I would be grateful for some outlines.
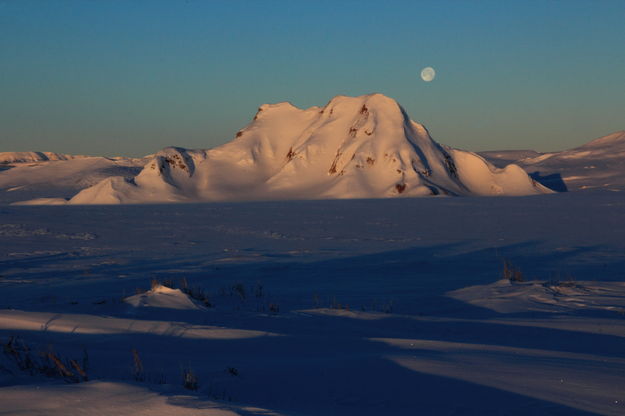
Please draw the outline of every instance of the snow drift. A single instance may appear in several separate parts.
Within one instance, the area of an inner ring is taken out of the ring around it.
[[[303,110],[288,103],[262,105],[251,123],[237,133],[233,141],[211,150],[190,150],[174,147],[167,148],[158,153],[134,179],[110,177],[79,193],[68,202],[72,204],[97,204],[242,200],[407,197],[434,195],[526,195],[552,192],[531,179],[522,169],[512,164],[499,170],[475,153],[449,148],[434,141],[424,126],[411,120],[396,101],[379,93],[357,97],[336,96],[324,107],[313,107]]]
[[[138,308],[141,307],[151,307],[184,310],[203,310],[205,308],[195,302],[186,294],[179,289],[173,289],[162,285],[158,285],[147,292],[124,298],[124,302]]]
[[[448,295],[452,298],[466,302],[472,305],[489,309],[501,313],[520,313],[530,311],[540,312],[559,313],[581,310],[598,310],[625,313],[625,284],[621,282],[566,281],[544,281],[512,282],[504,279],[490,284],[472,286],[452,291]]]

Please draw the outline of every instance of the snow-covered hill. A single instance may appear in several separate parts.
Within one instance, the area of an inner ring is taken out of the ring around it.
[[[122,177],[110,177],[81,192],[69,201],[73,204],[97,204],[196,201],[351,198],[378,198],[398,196],[455,195],[524,195],[551,192],[530,179],[522,169],[514,165],[499,170],[474,153],[450,148],[433,141],[425,127],[411,120],[397,101],[380,94],[372,94],[358,97],[336,96],[324,107],[314,107],[303,110],[286,103],[261,106],[253,121],[237,133],[234,141],[210,150],[190,150],[174,147],[167,148],[158,153],[133,180]]]
[[[513,162],[521,166],[533,177],[552,189],[573,191],[577,190],[592,189],[625,190],[625,129],[600,138],[579,147],[559,152],[530,154],[531,151],[503,151],[481,152],[481,155],[496,165]]]
[[[38,152],[8,153],[0,153],[0,157],[4,154],[5,160],[14,160],[0,165],[0,203],[9,203],[34,199],[40,203],[63,203],[81,190],[97,183],[106,178],[114,175],[131,179],[138,174],[149,159],[113,158],[64,155],[56,160],[37,160]]]

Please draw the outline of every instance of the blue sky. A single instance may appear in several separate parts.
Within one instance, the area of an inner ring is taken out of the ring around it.
[[[325,104],[332,96],[381,92],[399,101],[414,120],[424,123],[437,141],[469,150],[532,148],[539,150],[557,150],[577,146],[593,138],[625,128],[625,0],[563,1],[338,1],[236,1],[122,1],[108,0],[58,1],[0,0],[0,151],[39,150],[100,155],[144,155],[169,145],[206,149],[233,139],[235,132],[249,122],[260,103],[289,101],[301,107]],[[419,72],[424,66],[434,66],[438,75],[432,83],[420,81]]]

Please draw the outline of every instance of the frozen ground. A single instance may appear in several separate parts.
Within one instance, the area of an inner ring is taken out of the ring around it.
[[[316,201],[120,206],[0,206],[0,338],[5,348],[0,354],[0,414],[39,415],[117,414],[184,415],[377,415],[389,414],[458,415],[574,415],[625,414],[625,201],[620,192],[586,192],[523,197]],[[68,362],[72,358],[86,368],[89,382],[69,383],[58,377],[45,377],[32,367],[20,371],[15,356],[26,357],[25,344],[32,359],[42,364],[49,353],[65,361],[74,379],[85,379]],[[504,258],[521,271],[524,282],[501,281]],[[170,280],[193,295],[156,286],[151,290],[151,279]],[[191,371],[197,379],[197,390],[184,390],[182,372]]]

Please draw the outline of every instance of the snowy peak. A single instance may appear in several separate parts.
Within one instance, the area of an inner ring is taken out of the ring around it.
[[[376,198],[437,195],[524,195],[551,192],[530,179],[521,168],[510,166],[500,170],[473,153],[450,148],[435,142],[424,126],[411,120],[404,109],[394,100],[381,94],[371,94],[357,97],[335,96],[325,106],[300,109],[287,102],[261,105],[252,121],[237,133],[231,142],[210,150],[189,150],[170,146],[156,154],[133,180],[110,178],[79,193],[69,203],[125,203],[197,201],[344,198]]]
[[[286,189],[299,179],[293,177],[305,171],[316,173],[313,178],[334,182],[332,177],[351,176],[361,176],[370,169],[379,174],[380,169],[393,173],[397,180],[386,189],[375,192],[392,192],[405,189],[402,177],[407,170],[416,170],[427,175],[431,173],[430,162],[426,156],[446,152],[432,141],[424,127],[409,120],[401,106],[394,100],[377,93],[359,97],[336,96],[322,108],[316,107],[302,110],[285,103],[269,106],[261,106],[255,120],[237,134],[239,140],[253,150],[251,156],[244,164],[265,164],[274,167],[268,171],[268,182],[278,189]],[[359,188],[371,186],[375,181],[361,181]],[[331,190],[327,197],[341,197],[343,190],[334,195]],[[441,154],[441,161],[449,158]]]

